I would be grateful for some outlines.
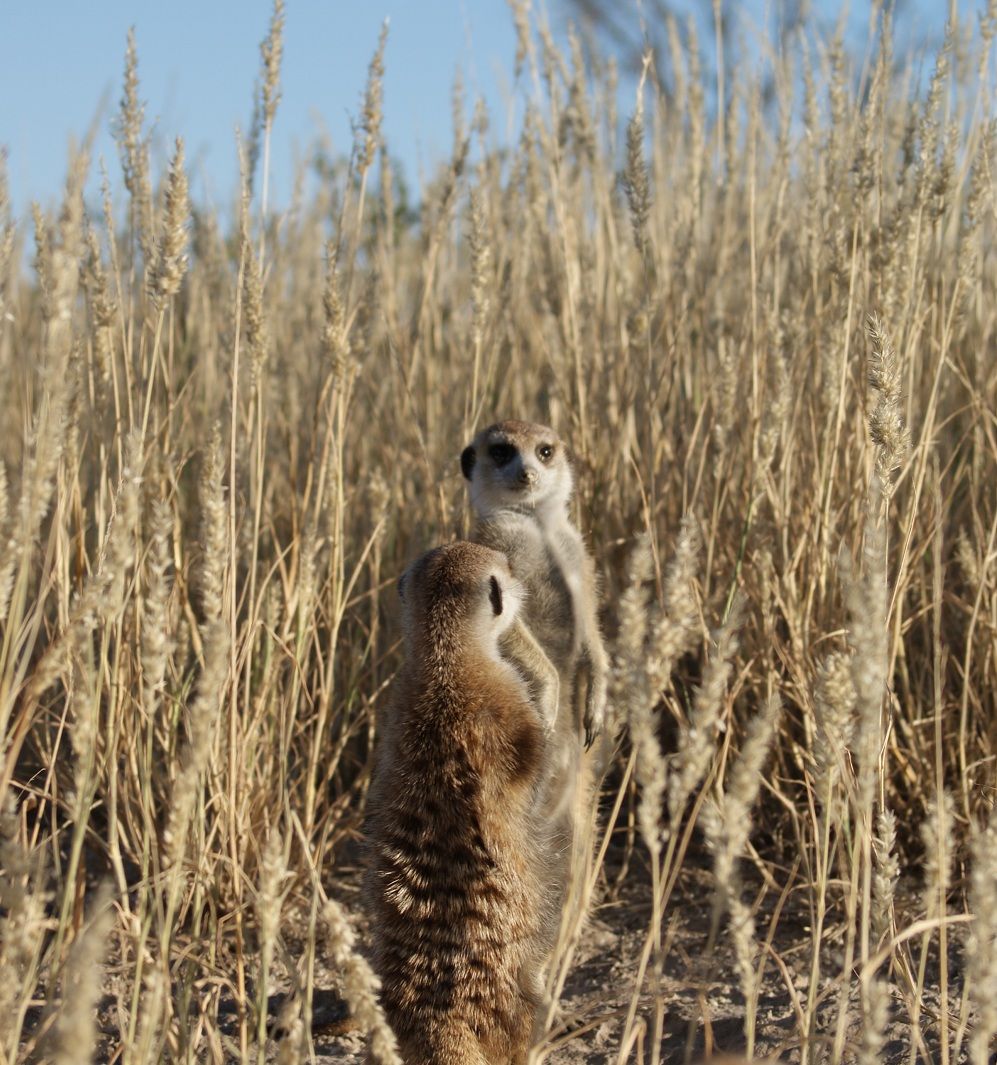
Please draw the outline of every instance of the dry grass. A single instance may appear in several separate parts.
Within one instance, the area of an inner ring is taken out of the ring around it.
[[[892,57],[887,28],[859,66],[808,28],[754,69],[723,70],[727,106],[715,121],[695,41],[672,26],[671,70],[645,68],[626,138],[618,137],[613,66],[561,53],[518,4],[517,94],[530,102],[518,143],[501,144],[480,109],[411,217],[401,210],[381,136],[383,37],[374,56],[351,162],[281,212],[266,203],[271,128],[279,118],[282,4],[263,48],[257,119],[244,152],[244,192],[234,231],[188,201],[182,140],[157,187],[150,168],[136,53],[130,41],[118,129],[126,197],[84,207],[85,149],[72,158],[59,215],[35,212],[34,271],[19,271],[28,235],[0,212],[0,707],[0,903],[0,1060],[79,1060],[97,1039],[100,1057],[131,1062],[308,1058],[316,961],[332,952],[383,1062],[395,1054],[343,909],[324,894],[349,881],[363,809],[376,714],[398,661],[393,579],[417,552],[468,528],[457,454],[474,426],[499,414],[552,422],[573,444],[579,463],[577,514],[604,571],[620,752],[607,781],[589,890],[606,900],[625,882],[641,884],[650,917],[606,1058],[659,1060],[667,1007],[660,984],[676,887],[706,840],[719,881],[705,958],[729,935],[745,1000],[744,1046],[754,1052],[758,991],[765,972],[779,971],[796,1021],[785,1052],[804,1061],[877,1060],[889,1001],[914,1057],[985,1064],[997,1022],[997,903],[994,896],[997,672],[997,297],[991,9],[980,30],[954,26],[918,93],[915,58]],[[773,896],[805,908],[803,981],[795,985],[758,907]],[[289,986],[279,1049],[266,1049],[267,992]],[[581,930],[566,924],[552,986],[562,988]],[[91,1014],[104,989],[100,1032]]]

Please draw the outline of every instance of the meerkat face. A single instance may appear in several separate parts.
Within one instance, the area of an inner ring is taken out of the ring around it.
[[[461,454],[461,465],[464,476],[469,481],[472,504],[482,518],[501,510],[538,511],[564,508],[570,498],[573,482],[570,460],[564,444],[553,430],[543,425],[507,420],[484,429]]]
[[[403,606],[403,620],[406,638],[410,646],[418,646],[427,640],[434,645],[457,638],[463,643],[477,642],[490,650],[494,648],[499,637],[516,617],[524,596],[522,585],[512,575],[505,555],[480,545],[459,541],[433,549],[410,565],[398,582],[398,590]]]

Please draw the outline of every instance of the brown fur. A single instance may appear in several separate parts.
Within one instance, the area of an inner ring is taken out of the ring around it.
[[[370,868],[368,890],[375,940],[375,968],[382,979],[382,1001],[407,1065],[494,1065],[526,1061],[537,1007],[538,929],[542,908],[542,823],[535,812],[548,743],[543,716],[531,702],[524,678],[498,656],[496,640],[518,605],[517,589],[503,555],[477,545],[456,542],[429,553],[411,567],[401,582],[408,652],[382,732],[369,805]],[[491,577],[500,583],[505,617],[493,616]]]

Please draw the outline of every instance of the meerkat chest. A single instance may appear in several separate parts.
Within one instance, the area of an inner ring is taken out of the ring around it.
[[[524,608],[525,622],[559,670],[567,668],[578,651],[579,635],[576,604],[582,588],[583,569],[570,528],[546,527],[530,517],[516,515],[498,523],[490,523],[484,533],[494,546],[506,554],[514,576],[524,584],[528,593]]]

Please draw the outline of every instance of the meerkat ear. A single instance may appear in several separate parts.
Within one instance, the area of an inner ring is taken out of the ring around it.
[[[476,459],[476,454],[473,446],[469,445],[462,451],[460,459],[461,467],[463,475],[467,480],[471,480],[472,474]]]
[[[403,603],[405,600],[405,593],[404,589],[406,580],[406,573],[404,573],[397,579],[396,588],[399,598]]]
[[[493,574],[490,578],[490,587],[489,596],[494,616],[500,616],[503,611],[503,597],[501,587],[496,577]]]

